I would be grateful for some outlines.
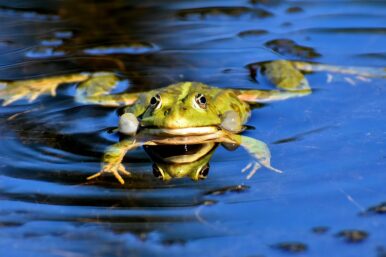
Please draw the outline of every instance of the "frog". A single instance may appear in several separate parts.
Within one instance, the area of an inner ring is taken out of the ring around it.
[[[276,88],[272,89],[243,89],[228,87],[217,87],[194,81],[182,81],[164,87],[143,92],[126,92],[115,94],[110,93],[122,79],[113,72],[85,72],[27,80],[13,81],[0,81],[0,99],[3,105],[8,105],[18,100],[25,99],[31,102],[43,95],[55,95],[58,87],[63,84],[76,83],[75,101],[84,104],[93,104],[119,108],[123,110],[115,131],[121,135],[121,139],[116,143],[108,147],[102,157],[101,169],[93,175],[88,176],[86,180],[92,180],[106,174],[111,174],[122,184],[126,183],[122,176],[129,177],[133,174],[125,168],[122,162],[125,155],[129,152],[141,146],[145,149],[152,158],[158,159],[153,166],[153,175],[165,181],[175,178],[189,177],[194,180],[206,178],[209,168],[208,163],[216,147],[220,144],[226,148],[239,145],[247,151],[252,159],[242,171],[248,171],[247,179],[249,179],[262,167],[278,173],[283,172],[271,165],[271,155],[268,147],[263,141],[244,135],[247,125],[253,109],[257,104],[266,103],[309,95],[312,91],[307,79],[301,71],[302,68],[309,71],[311,64],[307,63],[303,67],[301,63],[284,60],[274,60],[263,64],[264,73]],[[195,154],[187,154],[165,157],[155,157],[162,147],[173,146],[186,149],[198,146]],[[336,67],[324,66],[316,66],[317,68],[338,71],[343,70]]]

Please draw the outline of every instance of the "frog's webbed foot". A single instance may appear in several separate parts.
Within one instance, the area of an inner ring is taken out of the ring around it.
[[[367,80],[370,78],[386,78],[386,67],[372,67],[350,66],[342,66],[325,64],[308,62],[292,61],[291,63],[299,70],[306,72],[328,72],[331,77],[331,74],[335,74],[350,75],[355,76],[355,79],[362,80]],[[329,80],[331,80],[330,76]]]
[[[96,72],[91,74],[90,78],[79,85],[76,92],[75,99],[78,102],[88,104],[95,104],[99,105],[115,107],[131,105],[138,99],[139,93],[131,93],[111,94],[111,91],[118,86],[122,82],[126,82],[119,79],[114,73],[110,72]]]
[[[102,169],[98,172],[91,176],[87,177],[87,181],[98,177],[105,173],[113,174],[118,181],[122,184],[125,183],[121,175],[131,176],[130,172],[126,170],[122,163],[123,158],[128,151],[133,149],[143,144],[136,142],[134,138],[127,138],[107,148],[107,150],[103,156],[103,160]]]
[[[86,178],[89,180],[94,179],[106,173],[111,174],[113,174],[116,179],[122,184],[126,183],[125,182],[122,177],[121,174],[127,176],[131,176],[131,173],[128,171],[126,169],[121,163],[104,163],[102,168],[101,171],[98,172]]]
[[[28,80],[10,81],[0,81],[0,100],[3,100],[3,106],[8,105],[18,100],[25,99],[31,102],[37,98],[42,95],[49,95],[55,96],[57,87],[65,83],[71,83],[83,81],[89,78],[89,74],[85,73],[80,73],[78,74],[73,74],[60,76],[56,76],[45,78],[41,78]]]
[[[258,161],[254,160],[254,161],[248,163],[241,171],[243,173],[247,172],[248,170],[248,174],[246,178],[248,179],[252,178],[257,171],[263,166],[272,171],[279,173],[283,173],[282,171],[271,166],[271,164],[260,164],[260,160]]]
[[[275,90],[241,90],[237,91],[238,98],[250,104],[260,103],[264,103],[288,99],[289,98],[302,97],[307,95],[311,93],[311,89],[308,82],[307,78],[290,62],[285,60],[278,60],[262,64],[264,70],[264,74],[271,83],[278,88]]]
[[[250,179],[262,166],[270,170],[278,173],[282,173],[282,171],[271,166],[270,160],[271,156],[269,149],[265,143],[259,140],[252,138],[244,136],[238,135],[234,135],[232,139],[239,144],[250,154],[254,161],[251,162],[242,169],[242,173],[249,171],[248,176],[247,174],[247,179]]]

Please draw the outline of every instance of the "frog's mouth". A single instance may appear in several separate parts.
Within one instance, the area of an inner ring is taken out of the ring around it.
[[[195,127],[177,128],[173,128],[145,127],[141,130],[145,133],[149,135],[166,136],[186,136],[203,135],[217,133],[215,132],[219,131],[219,127],[215,126],[205,126],[201,127]]]
[[[217,143],[206,143],[202,144],[196,144],[174,145],[143,145],[144,149],[148,154],[155,162],[172,163],[190,163],[196,161],[204,156],[213,150],[217,145]]]

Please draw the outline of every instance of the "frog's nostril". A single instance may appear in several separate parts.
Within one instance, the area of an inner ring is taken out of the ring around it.
[[[169,114],[171,110],[170,108],[169,108],[165,110],[164,113],[165,116],[169,115]]]

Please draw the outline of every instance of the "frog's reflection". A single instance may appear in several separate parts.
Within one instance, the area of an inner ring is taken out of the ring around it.
[[[172,178],[176,178],[189,177],[194,180],[205,179],[209,173],[209,162],[215,150],[218,146],[218,143],[210,142],[209,143],[199,144],[171,145],[154,145],[152,146],[148,145],[142,146],[153,162],[153,175],[162,180],[169,180]]]

